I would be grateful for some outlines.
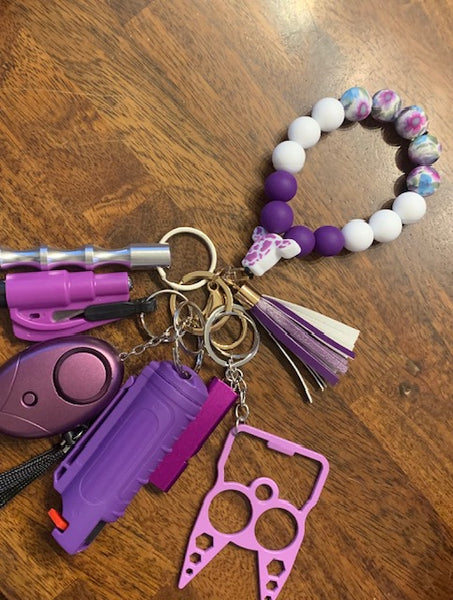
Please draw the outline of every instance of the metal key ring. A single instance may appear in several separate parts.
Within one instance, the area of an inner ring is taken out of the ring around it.
[[[195,363],[192,367],[193,371],[198,372],[201,368],[204,356],[204,344],[203,337],[196,335],[198,348],[197,350],[192,350],[187,347],[184,342],[184,338],[187,333],[191,335],[189,329],[185,327],[184,321],[180,323],[181,312],[186,306],[190,310],[189,318],[193,319],[193,309],[197,312],[201,323],[204,325],[204,317],[199,307],[191,301],[187,300],[178,305],[173,318],[173,324],[176,334],[175,343],[173,349],[173,360],[178,371],[183,377],[187,377],[188,372],[181,360],[180,349],[186,354],[195,359]]]
[[[193,279],[201,277],[207,280],[206,286],[211,294],[202,312],[206,320],[213,311],[210,311],[212,301],[212,295],[215,290],[212,286],[217,286],[223,293],[223,300],[220,304],[214,305],[214,310],[220,306],[224,306],[225,311],[231,311],[233,304],[233,295],[229,286],[218,273],[212,273],[208,271],[195,271],[185,275],[180,281],[181,285]],[[224,344],[219,342],[212,342],[216,349],[223,351],[232,350],[241,344],[245,338],[247,331],[247,322],[242,314],[240,318],[242,326],[240,335],[235,341],[228,344]],[[211,328],[211,332],[218,331],[227,323],[229,316],[224,316],[215,324]],[[204,329],[201,327],[188,327],[188,331],[193,334],[202,336]],[[173,315],[176,308],[176,296],[170,297],[170,309]],[[226,352],[221,352],[225,355],[228,356]]]
[[[170,231],[162,237],[159,243],[165,243],[173,236],[186,233],[191,234],[201,239],[207,247],[211,258],[210,265],[207,271],[212,273],[215,271],[217,263],[217,253],[214,244],[205,233],[195,228],[189,227],[179,227]],[[157,267],[157,271],[162,279],[163,283],[176,290],[183,291],[191,291],[199,288],[206,284],[206,279],[203,279],[193,284],[182,284],[174,282],[168,280],[165,270],[161,267]]]
[[[173,315],[173,324],[175,332],[177,336],[177,340],[179,344],[186,353],[193,356],[199,355],[204,348],[203,336],[198,334],[194,333],[190,325],[186,326],[185,322],[180,323],[182,309],[188,307],[192,313],[193,309],[198,315],[198,317],[202,325],[201,331],[204,331],[205,318],[200,308],[194,303],[186,299],[177,306]],[[191,350],[183,343],[183,338],[186,333],[194,335],[197,339],[198,350]],[[193,314],[191,314],[189,318],[193,318]]]
[[[224,307],[220,307],[214,311],[206,321],[204,336],[204,345],[209,356],[218,364],[225,367],[232,367],[237,368],[249,362],[256,354],[259,348],[260,336],[256,324],[243,307],[234,303],[231,311],[226,311]],[[214,350],[210,337],[213,325],[216,321],[225,316],[235,316],[239,318],[245,318],[247,322],[251,326],[254,336],[252,348],[247,353],[239,354],[232,354],[228,355],[228,360],[219,357]]]
[[[159,290],[150,295],[145,301],[147,302],[155,297],[160,295],[167,294],[174,295],[180,297],[184,301],[188,301],[188,299],[185,295],[180,292],[176,290],[168,289]],[[139,320],[142,328],[146,333],[150,339],[154,339],[156,337],[149,329],[145,321],[145,314],[147,314],[143,312],[139,314]]]
[[[233,305],[233,296],[230,287],[215,273],[208,271],[194,271],[183,276],[179,283],[184,286],[189,281],[201,277],[206,284],[209,291],[212,291],[209,287],[210,284],[215,284],[220,288],[223,293],[224,301],[220,305],[224,306],[227,311],[231,310]],[[225,317],[212,327],[212,331],[215,331],[219,329],[225,324],[229,317]],[[188,330],[196,335],[203,335],[204,328],[200,327],[193,327]],[[176,297],[170,297],[170,309],[173,315],[176,308]],[[202,313],[205,319],[212,313],[206,314],[209,304],[209,299]],[[218,304],[215,308],[219,306]]]

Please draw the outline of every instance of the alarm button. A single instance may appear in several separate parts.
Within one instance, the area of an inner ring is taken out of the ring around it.
[[[54,383],[60,396],[66,401],[77,404],[87,404],[95,401],[101,397],[105,392],[111,381],[112,374],[110,365],[102,354],[89,348],[85,348],[81,347],[70,351],[62,355],[55,366],[54,373]]]

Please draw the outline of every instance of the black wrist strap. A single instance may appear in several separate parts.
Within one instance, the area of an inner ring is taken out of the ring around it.
[[[9,501],[36,479],[60,462],[69,451],[87,428],[84,427],[64,435],[62,441],[43,453],[33,457],[25,462],[6,471],[0,474],[0,508],[4,507]]]
[[[16,495],[41,475],[50,469],[50,468],[63,459],[65,452],[64,447],[60,444],[57,445],[43,453],[36,456],[23,463],[0,474],[0,509],[4,506]]]

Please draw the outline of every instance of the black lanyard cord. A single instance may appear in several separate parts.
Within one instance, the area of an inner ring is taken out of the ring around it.
[[[61,441],[48,450],[0,474],[0,508],[3,508],[9,501],[36,479],[61,461],[85,431],[87,427],[82,427],[77,430],[66,433]]]

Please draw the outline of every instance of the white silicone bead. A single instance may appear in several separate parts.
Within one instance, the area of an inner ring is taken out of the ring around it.
[[[426,203],[425,198],[416,192],[407,191],[397,196],[392,206],[392,210],[401,218],[403,224],[412,224],[417,222],[425,215],[426,209]]]
[[[341,102],[334,98],[327,97],[319,100],[313,107],[311,115],[318,123],[323,132],[330,132],[340,127],[345,118],[345,111]]]
[[[373,242],[374,238],[373,228],[363,219],[353,219],[342,228],[342,232],[345,239],[344,247],[351,252],[358,252],[363,251],[369,248]]]
[[[272,154],[272,161],[273,165],[276,170],[283,170],[293,174],[297,173],[303,168],[305,161],[305,152],[302,146],[294,141],[284,141],[276,146]]]
[[[305,150],[315,145],[320,140],[321,130],[319,124],[316,120],[308,116],[301,116],[303,117],[296,118],[290,125],[288,129],[288,139],[296,142],[301,145]]]
[[[395,240],[400,234],[402,230],[402,221],[398,214],[392,210],[388,209],[381,209],[376,212],[370,217],[369,222],[374,234],[374,239],[379,242],[389,242]]]

